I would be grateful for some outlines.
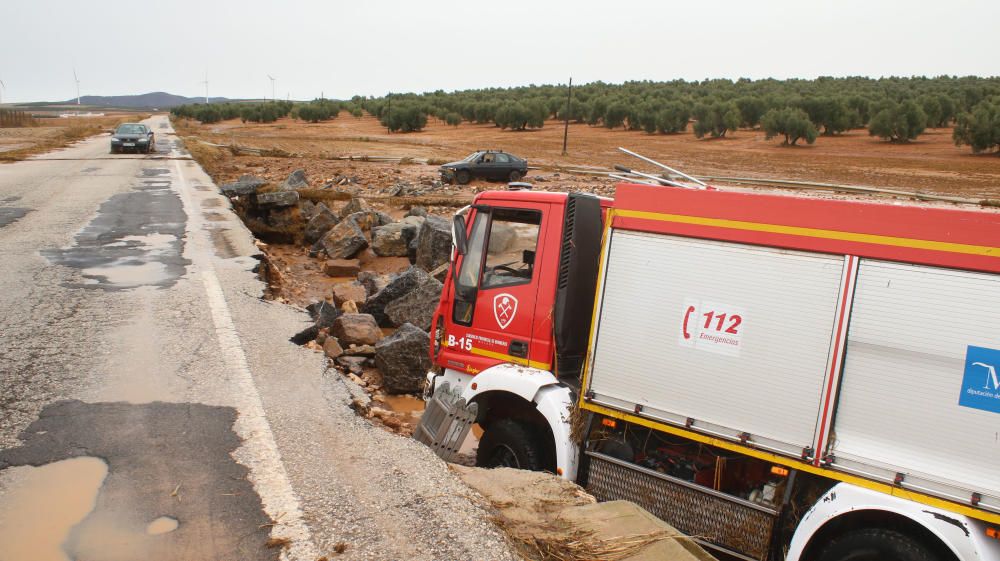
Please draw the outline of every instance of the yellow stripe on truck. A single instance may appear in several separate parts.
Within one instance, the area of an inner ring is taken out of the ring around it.
[[[750,222],[694,216],[670,214],[631,210],[617,210],[614,215],[624,217],[723,228],[809,237],[927,250],[986,256],[1000,256],[1000,248],[994,247],[916,239],[802,227]]]
[[[551,364],[518,357],[510,355],[473,347],[469,352],[475,355],[491,358],[520,365],[543,370],[551,371]]]

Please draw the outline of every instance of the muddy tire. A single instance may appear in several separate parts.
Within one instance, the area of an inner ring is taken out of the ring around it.
[[[875,528],[850,531],[829,544],[821,553],[816,561],[942,561],[930,549],[920,542],[900,532]]]
[[[480,441],[477,452],[476,463],[478,467],[492,468],[497,467],[509,467],[534,471],[540,471],[544,469],[543,452],[536,433],[529,425],[510,419],[502,419],[490,424]]]
[[[465,185],[469,183],[471,179],[470,173],[466,170],[459,170],[455,175],[455,181],[460,185]]]
[[[515,182],[521,179],[522,178],[522,174],[517,170],[512,170],[508,176],[509,182]]]

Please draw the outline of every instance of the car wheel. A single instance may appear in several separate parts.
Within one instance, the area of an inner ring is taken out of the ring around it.
[[[476,466],[488,468],[505,467],[535,471],[540,471],[544,469],[542,449],[538,442],[534,432],[529,425],[510,419],[502,419],[490,424],[480,441],[477,451]]]
[[[459,170],[455,175],[456,182],[461,185],[465,185],[469,183],[471,178],[470,173],[466,170]]]
[[[521,179],[522,175],[520,171],[516,170],[512,170],[509,175],[508,178],[510,182],[515,182]]]
[[[876,528],[869,528],[849,532],[829,544],[819,556],[818,561],[940,561],[939,557],[923,544],[905,534],[895,531]]]

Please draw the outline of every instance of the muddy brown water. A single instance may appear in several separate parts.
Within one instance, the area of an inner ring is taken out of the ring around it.
[[[55,462],[38,467],[24,466],[7,469],[0,473],[0,561],[70,561],[62,547],[71,530],[94,509],[98,493],[108,473],[108,468],[103,460],[92,457],[79,457]]]

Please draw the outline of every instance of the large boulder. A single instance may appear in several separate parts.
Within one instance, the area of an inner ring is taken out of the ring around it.
[[[267,184],[267,180],[250,175],[243,175],[235,182],[222,185],[220,188],[223,194],[229,197],[244,196],[255,194],[259,188]]]
[[[342,220],[329,231],[321,240],[324,249],[329,257],[333,259],[345,259],[354,257],[357,253],[368,246],[369,242],[362,230],[354,220]]]
[[[330,259],[324,263],[324,272],[327,276],[334,277],[355,277],[360,271],[360,261],[357,259]]]
[[[367,212],[372,211],[372,209],[365,199],[358,197],[353,197],[346,205],[340,209],[339,214],[341,218],[345,218],[352,214],[360,212]]]
[[[390,394],[395,394],[422,391],[427,372],[432,366],[429,356],[429,334],[411,324],[403,324],[394,334],[381,340],[375,347],[376,353],[375,362],[383,378],[383,390]]]
[[[385,213],[370,210],[366,211],[358,212],[346,216],[343,220],[350,220],[354,222],[358,225],[360,229],[370,237],[373,230],[378,227],[393,223],[393,219]]]
[[[382,290],[369,297],[361,311],[373,315],[380,326],[389,327],[394,325],[385,313],[385,307],[390,303],[431,280],[428,274],[418,267],[412,266],[391,280]]]
[[[450,260],[452,244],[451,235],[451,223],[445,219],[429,214],[419,231],[416,240],[416,265],[426,271],[431,271]]]
[[[304,169],[297,169],[291,173],[287,179],[279,186],[279,190],[288,191],[292,190],[308,188],[309,186]]]
[[[372,237],[371,248],[376,255],[383,256],[390,256],[403,257],[407,256],[409,243],[413,240],[417,232],[417,226],[403,222],[399,222],[377,227],[372,230]]]
[[[333,323],[331,334],[335,336],[342,346],[359,345],[374,345],[382,339],[382,333],[374,318],[368,314],[342,314]]]
[[[307,306],[306,309],[315,324],[316,328],[328,328],[332,327],[333,323],[341,314],[335,305],[325,301],[317,301]]]
[[[272,191],[274,192],[256,193],[256,204],[261,207],[286,207],[296,205],[299,200],[299,194],[295,191]]]
[[[310,244],[312,244],[319,240],[331,229],[339,222],[338,216],[334,213],[323,203],[318,203],[312,211],[312,216],[305,228],[304,233],[305,240]]]
[[[432,278],[403,296],[394,300],[384,307],[384,311],[386,315],[393,324],[397,326],[409,323],[425,331],[429,331],[433,317],[439,303],[443,284]]]
[[[342,306],[345,302],[352,301],[357,304],[363,304],[367,299],[367,292],[365,287],[358,281],[352,281],[338,284],[333,287],[332,292],[333,299],[337,306]]]

